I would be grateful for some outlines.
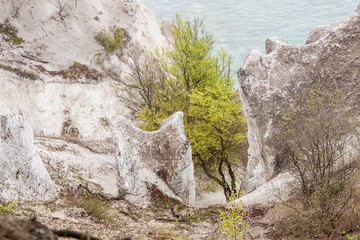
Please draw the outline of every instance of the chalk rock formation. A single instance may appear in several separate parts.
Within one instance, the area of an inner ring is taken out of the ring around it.
[[[183,123],[183,113],[179,112],[171,116],[162,123],[158,131],[150,132],[146,132],[137,128],[129,121],[125,118],[120,116],[113,118],[115,144],[117,149],[116,156],[118,167],[118,185],[120,192],[125,191],[130,194],[126,195],[127,200],[138,205],[146,205],[150,203],[150,193],[147,187],[155,186],[166,195],[176,198],[183,201],[188,204],[193,204],[195,197],[195,191],[194,168],[192,159],[190,142],[186,139]]]
[[[256,51],[251,52],[238,72],[238,76],[240,84],[240,93],[248,125],[249,159],[247,170],[247,180],[246,185],[247,191],[251,191],[258,186],[264,183],[275,173],[281,169],[281,163],[276,160],[276,152],[271,143],[275,132],[274,121],[284,103],[292,102],[299,92],[320,85],[327,89],[339,88],[346,93],[349,104],[356,114],[360,114],[360,7],[354,14],[337,23],[327,26],[317,27],[311,32],[305,45],[301,46],[290,45],[284,39],[277,37],[271,38],[266,41],[266,55]]]
[[[0,200],[8,202],[8,201],[21,200],[47,200],[57,196],[55,185],[52,181],[40,158],[35,150],[32,130],[30,126],[23,115],[15,114],[17,115],[0,115]]]
[[[108,120],[115,115],[122,115],[127,113],[127,109],[122,102],[122,85],[116,80],[127,76],[127,61],[126,50],[136,46],[140,48],[153,49],[157,47],[167,47],[168,43],[150,10],[137,0],[101,0],[97,1],[77,0],[60,1],[56,0],[0,0],[0,24],[10,25],[17,30],[17,36],[23,38],[24,42],[19,46],[13,46],[4,40],[5,34],[0,32],[0,101],[24,114],[32,127],[35,135],[59,137],[63,131],[63,126],[71,122],[72,129],[77,129],[77,136],[84,140],[101,140],[112,137],[112,132]],[[126,32],[122,48],[113,54],[106,55],[104,47],[94,39],[102,31],[109,31],[116,26],[120,27]],[[104,70],[109,68],[116,69],[119,76],[115,79],[109,78]]]
[[[131,41],[139,43],[140,45],[151,49],[157,46],[166,46],[166,40],[162,34],[150,9],[146,8],[139,0],[101,0],[97,1],[77,0],[57,1],[59,0],[32,0],[26,1],[20,0],[0,0],[0,24],[8,20],[18,31],[18,35],[25,40],[23,45],[27,51],[33,48],[41,54],[41,59],[57,65],[69,66],[75,61],[88,64],[95,63],[95,56],[99,53],[103,53],[103,46],[95,40],[95,36],[99,33],[104,30],[108,31],[115,26],[122,27],[131,37]]]

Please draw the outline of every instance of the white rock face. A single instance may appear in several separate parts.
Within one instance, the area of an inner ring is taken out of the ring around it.
[[[141,48],[152,49],[159,47],[167,47],[168,43],[150,10],[137,0],[100,0],[96,1],[78,0],[59,1],[55,0],[0,0],[0,23],[8,22],[18,30],[18,36],[23,38],[24,42],[21,47],[11,46],[0,37],[0,102],[17,112],[22,112],[32,126],[35,135],[55,137],[61,136],[63,124],[70,119],[73,127],[77,128],[81,139],[87,141],[108,139],[112,137],[112,132],[109,126],[109,119],[115,115],[123,115],[127,113],[127,109],[122,100],[123,93],[121,84],[107,76],[103,67],[116,69],[121,78],[126,78],[127,67],[126,58],[119,49],[118,54],[106,57],[104,47],[95,40],[95,36],[104,30],[108,31],[117,25],[125,30],[127,37],[123,47],[130,49],[136,45]],[[72,79],[67,77],[66,71],[72,71],[75,62],[85,65],[91,71],[97,70],[100,74],[82,74]],[[104,59],[103,63],[99,63],[98,59]],[[34,77],[29,77],[30,72]],[[4,108],[0,105],[0,111]]]
[[[129,193],[126,197],[130,202],[139,205],[145,205],[149,204],[151,200],[148,186],[154,185],[166,195],[176,198],[188,204],[193,205],[195,198],[195,191],[194,168],[192,160],[191,147],[189,142],[186,138],[183,123],[183,113],[179,112],[171,116],[162,123],[158,131],[150,132],[146,132],[136,127],[124,117],[115,117],[111,120],[114,126],[114,135],[116,147],[116,156],[118,167],[118,185],[120,192],[124,190]]]
[[[65,1],[51,0],[0,0],[0,22],[4,22],[7,18],[10,23],[18,29],[20,35],[25,41],[24,47],[28,50],[32,48],[41,54],[41,59],[57,65],[68,66],[75,61],[86,64],[93,63],[96,54],[103,51],[103,47],[95,40],[95,36],[103,30],[108,30],[115,26],[119,26],[128,32],[132,39],[131,41],[140,43],[140,45],[151,49],[157,46],[166,46],[166,40],[162,34],[150,9],[146,8],[139,0],[99,0],[95,1],[81,0],[69,0]]]
[[[26,121],[25,117],[21,115],[0,115],[0,200],[7,202],[18,200],[48,200],[57,196],[55,185],[51,179],[40,158],[36,152],[34,146],[34,141],[31,127]]]
[[[258,51],[251,52],[238,72],[238,76],[240,84],[240,94],[248,125],[249,157],[247,169],[247,177],[246,188],[248,192],[253,190],[258,186],[264,183],[276,173],[281,171],[282,163],[278,161],[277,153],[272,143],[273,137],[277,130],[274,123],[283,105],[296,99],[297,94],[315,86],[320,86],[326,89],[340,89],[347,94],[349,105],[357,115],[360,112],[360,7],[354,14],[335,24],[315,28],[310,34],[307,43],[301,47],[288,44],[284,39],[277,37],[271,38],[266,41],[266,54],[262,54]]]
[[[57,185],[59,191],[64,191],[77,188],[79,184],[86,184],[93,192],[101,192],[107,196],[112,197],[118,196],[116,163],[115,154],[111,153],[106,149],[103,149],[104,144],[102,145],[97,142],[94,143],[94,145],[87,142],[86,145],[71,143],[60,139],[40,137],[34,138],[35,144],[35,149],[43,161],[52,179]]]

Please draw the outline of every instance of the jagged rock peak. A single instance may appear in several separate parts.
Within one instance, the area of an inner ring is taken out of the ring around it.
[[[124,191],[127,192],[126,199],[135,204],[140,205],[147,205],[151,202],[149,187],[154,185],[162,192],[168,196],[176,198],[190,205],[194,203],[195,194],[194,166],[192,161],[191,148],[189,141],[186,138],[183,122],[183,113],[179,112],[166,119],[160,126],[159,130],[152,132],[146,132],[136,127],[128,120],[121,116],[113,117],[112,122],[114,129],[114,138],[117,151],[116,154],[118,174],[118,185],[120,192]]]
[[[34,147],[34,142],[32,130],[30,126],[23,115],[19,114],[13,115],[0,115],[0,200],[7,202],[18,200],[22,200],[26,201],[30,200],[48,200],[57,196],[56,188]]]
[[[266,40],[266,55],[255,50],[251,52],[238,72],[238,76],[240,84],[240,94],[248,125],[249,157],[247,168],[247,176],[246,189],[250,191],[264,183],[276,173],[281,170],[281,163],[277,161],[275,149],[271,143],[276,129],[274,125],[274,121],[281,108],[284,104],[295,100],[298,93],[319,85],[326,89],[340,89],[347,94],[347,99],[351,107],[356,114],[360,114],[360,5],[355,13],[336,23],[326,26],[317,27],[311,32],[305,45],[301,46],[291,45],[281,38],[276,37]]]

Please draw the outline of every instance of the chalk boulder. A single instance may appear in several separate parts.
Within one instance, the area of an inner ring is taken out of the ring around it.
[[[155,186],[163,193],[168,196],[179,199],[187,204],[193,204],[195,199],[195,191],[194,168],[192,160],[191,147],[189,142],[186,138],[183,123],[183,113],[179,112],[166,119],[160,126],[159,130],[152,132],[147,132],[137,128],[128,120],[121,116],[113,117],[112,122],[114,129],[114,136],[116,148],[116,155],[118,174],[118,186],[120,192],[126,191],[126,199],[134,204],[142,206],[147,205],[151,202],[149,187]]]
[[[39,200],[41,201],[48,200],[57,196],[56,188],[34,147],[34,142],[32,130],[30,126],[23,115],[19,114],[13,115],[0,115],[0,200],[7,202],[18,200]]]

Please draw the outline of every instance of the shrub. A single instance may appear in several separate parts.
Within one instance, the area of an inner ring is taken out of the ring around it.
[[[108,203],[104,202],[106,201],[100,197],[90,196],[85,196],[77,200],[76,205],[83,208],[86,212],[87,213],[106,223],[112,223],[113,219],[109,214],[110,207]]]
[[[352,234],[352,235],[343,231],[344,232],[342,232],[344,236],[345,234],[346,239],[353,240],[358,240],[360,239],[360,235],[359,233],[357,234]],[[359,230],[359,226],[356,227],[357,231]]]
[[[0,214],[4,213],[7,214],[12,214],[14,213],[14,209],[15,205],[19,202],[17,201],[13,201],[15,202],[12,202],[8,204],[0,204]]]
[[[105,30],[104,30],[98,34],[95,38],[105,49],[106,54],[110,54],[119,49],[123,42],[123,37],[124,33],[122,29],[119,27],[116,28],[106,32]]]
[[[17,36],[17,30],[9,24],[7,23],[1,24],[0,22],[0,34],[3,34],[4,36],[5,41],[13,45],[19,45],[23,43],[24,41],[22,38]]]
[[[60,133],[64,136],[75,137],[75,138],[79,136],[79,131],[75,126],[74,128],[73,123],[71,119],[66,119],[65,123],[64,121],[62,127],[62,133]]]
[[[219,210],[220,217],[221,221],[221,226],[218,228],[223,232],[224,239],[237,240],[246,239],[246,230],[249,226],[248,222],[244,220],[244,216],[247,212],[243,209],[245,204],[240,201],[234,201],[243,194],[243,190],[240,194],[233,192],[230,198],[230,202],[229,203],[230,207],[225,211]]]
[[[351,228],[358,219],[355,212],[360,198],[358,190],[358,173],[359,153],[356,145],[358,135],[356,131],[359,126],[359,122],[346,105],[346,97],[339,89],[332,92],[315,88],[300,96],[292,106],[285,107],[281,116],[280,126],[281,132],[278,141],[283,156],[288,162],[288,169],[297,181],[292,187],[291,198],[283,203],[288,211],[287,216],[276,225],[278,239],[284,235],[290,235],[308,238],[322,238],[333,239],[339,237],[340,230]]]

